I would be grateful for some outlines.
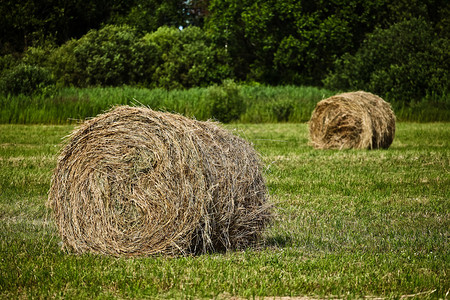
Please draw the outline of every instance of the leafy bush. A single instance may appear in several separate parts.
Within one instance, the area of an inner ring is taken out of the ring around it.
[[[388,99],[407,103],[420,100],[428,95],[439,93],[445,94],[449,91],[450,49],[449,40],[444,37],[437,37],[433,32],[431,25],[421,19],[412,19],[392,25],[389,29],[378,29],[369,35],[355,55],[344,55],[336,64],[335,72],[329,75],[324,81],[325,87],[332,89],[349,90],[361,89],[375,93]]]
[[[75,55],[74,51],[75,47],[79,44],[79,40],[70,40],[60,47],[56,49],[52,53],[49,58],[51,66],[56,78],[58,85],[65,86],[81,86],[85,85],[85,76],[84,72],[80,69],[79,64]]]
[[[20,64],[20,60],[19,57],[9,54],[8,55],[0,56],[0,77],[6,71]]]
[[[191,26],[182,30],[172,27],[160,27],[156,32],[146,34],[143,39],[145,45],[155,54],[152,59],[156,58],[155,66],[150,65],[154,74],[151,74],[152,82],[151,87],[162,87],[168,89],[198,87],[207,86],[214,83],[218,83],[230,75],[230,69],[227,65],[227,56],[224,50],[218,49],[213,46],[211,37],[197,27]]]
[[[24,52],[22,59],[22,63],[29,65],[31,65],[43,67],[50,69],[51,69],[51,66],[49,58],[50,58],[55,48],[52,44],[42,46],[30,47]]]
[[[245,105],[244,100],[240,92],[240,88],[234,81],[230,80],[225,80],[222,85],[218,86],[218,85],[213,86],[208,89],[206,96],[209,100],[207,102],[211,103],[211,111],[213,118],[214,118],[224,123],[228,123],[235,120],[238,120],[242,113],[244,113],[246,108]]]
[[[100,30],[93,30],[80,39],[79,44],[75,47],[74,52],[80,69],[86,73],[86,85],[119,85],[132,83],[136,82],[137,77],[142,71],[143,59],[142,50],[139,48],[138,37],[132,28],[127,26],[106,26]]]
[[[220,82],[230,74],[230,69],[227,65],[227,56],[225,51],[214,47],[211,38],[199,28],[192,26],[182,30],[176,28],[162,27],[155,32],[146,34],[144,37],[140,37],[133,28],[126,26],[115,26],[109,25],[99,30],[92,30],[80,39],[70,41],[54,51],[50,58],[52,69],[62,85],[72,85],[80,87],[93,86],[117,86],[126,84],[150,87],[160,87],[168,89],[185,88],[197,86],[206,86]]]
[[[89,86],[93,85],[110,86],[136,83],[143,76],[144,64],[144,55],[145,51],[139,37],[133,28],[126,26],[118,26],[108,25],[99,30],[91,30],[84,36],[78,40],[73,40],[60,47],[54,54],[52,60],[54,62],[55,72],[61,79],[64,84],[72,84],[78,86]]]
[[[285,122],[289,121],[289,117],[293,112],[295,107],[294,106],[294,101],[291,99],[277,99],[279,100],[273,102],[272,105],[272,111],[275,116],[277,121],[280,122]]]
[[[53,77],[51,73],[48,69],[42,67],[23,64],[21,64],[13,68],[3,72],[0,81],[0,92],[4,94],[18,95],[20,94],[31,95],[37,93],[41,93],[49,89],[54,83]]]

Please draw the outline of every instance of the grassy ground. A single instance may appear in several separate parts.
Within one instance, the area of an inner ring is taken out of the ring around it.
[[[69,125],[59,126],[29,125],[0,125],[0,298],[218,298],[272,296],[335,296],[347,298],[360,298],[364,296],[398,298],[402,296],[425,298],[447,298],[450,290],[449,212],[450,178],[450,123],[398,123],[396,139],[390,149],[371,151],[317,151],[307,146],[307,125],[300,124],[228,125],[242,136],[251,141],[262,155],[266,168],[265,176],[278,215],[274,223],[265,234],[266,247],[238,252],[177,258],[155,257],[135,259],[119,259],[90,255],[76,256],[62,252],[58,245],[60,240],[45,205],[52,170],[55,166],[59,142],[73,127]]]

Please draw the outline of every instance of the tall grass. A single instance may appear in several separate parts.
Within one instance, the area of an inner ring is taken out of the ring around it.
[[[244,123],[263,123],[286,122],[304,122],[308,121],[315,106],[320,100],[332,96],[334,93],[328,90],[311,87],[283,86],[274,87],[254,86],[243,86],[241,89],[242,96],[247,105],[247,110],[241,116],[240,121]]]
[[[8,95],[1,99],[1,106],[0,123],[8,123],[31,124],[41,123],[46,124],[63,124],[95,116],[107,110],[115,105],[145,105],[154,109],[171,111],[180,113],[185,115],[202,119],[207,118],[208,113],[205,109],[205,105],[202,103],[204,90],[198,89],[192,89],[185,91],[168,91],[160,89],[151,90],[129,87],[115,87],[107,88],[99,87],[82,89],[74,88],[65,88],[57,91],[51,95],[43,95],[27,96],[23,95],[13,96]]]
[[[13,96],[9,95],[0,95],[0,123],[7,124],[64,124],[94,116],[109,109],[115,105],[145,105],[153,109],[179,113],[199,120],[214,119],[220,120],[228,111],[235,113],[234,107],[225,105],[219,115],[214,109],[220,102],[229,101],[230,105],[238,102],[243,104],[239,109],[237,118],[229,118],[240,123],[264,123],[287,122],[295,123],[308,121],[317,102],[335,94],[335,92],[315,87],[293,86],[279,86],[275,87],[239,85],[233,83],[227,85],[181,90],[146,89],[126,86],[120,87],[95,87],[82,89],[76,88],[67,88],[51,91],[41,95],[28,96],[24,95]],[[412,104],[392,103],[398,121],[450,121],[450,99],[443,97],[438,99],[428,100]],[[235,93],[227,93],[230,89],[238,91]]]

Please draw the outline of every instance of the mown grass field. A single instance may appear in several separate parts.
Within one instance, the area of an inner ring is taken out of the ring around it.
[[[226,126],[254,143],[266,166],[265,174],[272,201],[276,206],[277,218],[265,233],[264,246],[259,249],[179,258],[157,257],[122,259],[90,255],[75,256],[60,250],[58,235],[45,204],[61,138],[72,130],[73,125],[0,125],[0,298],[193,298],[215,298],[219,299],[288,296],[360,298],[364,297],[411,298],[447,298],[450,290],[450,123],[398,123],[396,138],[389,150],[361,151],[317,151],[307,145],[307,124],[243,124]]]

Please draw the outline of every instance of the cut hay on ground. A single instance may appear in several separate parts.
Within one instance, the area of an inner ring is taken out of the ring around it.
[[[362,91],[339,94],[323,100],[318,103],[313,112],[309,124],[309,130],[310,144],[317,149],[348,149],[352,148],[361,149],[366,149],[389,148],[395,136],[395,116],[391,108],[390,104],[374,94]]]
[[[51,208],[64,245],[76,253],[90,252],[118,256],[142,256],[156,254],[176,255],[235,249],[252,245],[257,242],[271,215],[267,191],[262,175],[259,157],[249,143],[211,122],[202,122],[189,119],[179,115],[153,111],[147,108],[121,106],[85,122],[70,135],[59,157],[53,176],[48,203]]]

